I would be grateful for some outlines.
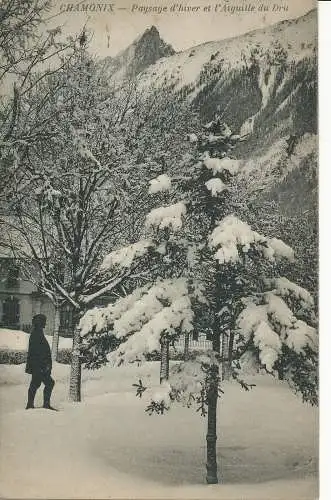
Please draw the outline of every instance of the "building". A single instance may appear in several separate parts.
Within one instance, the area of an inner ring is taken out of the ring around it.
[[[49,335],[53,335],[55,313],[55,309],[50,299],[46,296],[40,293],[35,285],[22,277],[21,273],[13,258],[7,256],[3,254],[0,257],[0,327],[14,329],[18,329],[26,331],[30,331],[32,317],[36,314],[43,313],[47,318],[47,324],[44,332]]]
[[[47,317],[47,322],[45,330],[45,335],[53,335],[55,319],[55,308],[51,300],[45,295],[39,292],[36,286],[30,281],[24,278],[13,258],[2,252],[0,255],[0,328],[5,328],[29,332],[31,329],[31,322],[34,315],[42,313]],[[71,337],[73,334],[73,318],[72,309],[68,304],[64,304],[60,311],[60,323],[59,332],[62,337]],[[212,349],[210,338],[204,334],[199,333],[198,338],[190,334],[190,349]],[[109,303],[109,297],[103,296],[98,299],[94,305],[105,305]],[[176,348],[180,351],[184,348],[184,335],[180,335]]]

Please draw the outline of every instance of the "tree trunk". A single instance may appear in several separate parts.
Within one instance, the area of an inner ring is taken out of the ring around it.
[[[190,334],[189,332],[185,332],[184,343],[184,361],[188,361],[189,357],[189,346]]]
[[[228,334],[226,331],[222,331],[222,342],[221,349],[222,369],[222,380],[228,380],[229,378],[228,360],[229,348],[229,342]]]
[[[57,360],[58,350],[59,340],[59,336],[60,316],[60,311],[58,307],[56,307],[55,310],[54,327],[52,343],[52,360],[55,361]]]
[[[161,351],[160,370],[160,382],[161,384],[164,380],[168,380],[169,376],[169,340],[166,336],[162,338],[160,342],[161,346]]]
[[[74,402],[81,402],[81,370],[80,347],[80,331],[77,323],[74,329],[73,344],[71,365],[70,382],[69,399]]]
[[[217,412],[218,390],[218,379],[219,369],[217,365],[213,365],[210,369],[210,375],[208,396],[208,428],[206,437],[207,445],[207,460],[206,467],[207,471],[206,480],[208,484],[218,484],[217,463],[217,455],[216,451],[217,433],[216,429],[217,423]]]
[[[208,484],[218,484],[217,461],[217,453],[216,449],[217,437],[217,409],[218,393],[219,373],[219,369],[218,365],[212,365],[209,372],[208,389],[207,399],[208,405],[208,423],[206,439],[207,443],[207,460],[206,467],[207,471],[206,480]],[[217,323],[214,327],[213,342],[213,349],[214,353],[220,354],[220,334]]]
[[[229,334],[229,338],[228,355],[228,360],[227,364],[228,368],[228,374],[230,377],[230,375],[232,371],[232,364],[233,354],[234,338],[235,334],[233,330],[231,330]]]
[[[278,370],[278,379],[282,381],[283,379],[284,381],[284,371],[282,367],[279,367]]]

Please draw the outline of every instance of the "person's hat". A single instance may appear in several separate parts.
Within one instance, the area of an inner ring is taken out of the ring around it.
[[[35,326],[44,327],[46,323],[47,318],[46,317],[44,314],[36,314],[32,319],[32,324]]]

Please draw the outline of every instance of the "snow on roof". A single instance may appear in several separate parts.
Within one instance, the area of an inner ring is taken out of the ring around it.
[[[182,217],[184,217],[186,213],[186,207],[183,202],[179,202],[169,206],[162,206],[158,208],[151,210],[146,217],[145,226],[150,227],[155,226],[161,229],[163,228],[170,227],[175,231],[181,229],[182,225]]]

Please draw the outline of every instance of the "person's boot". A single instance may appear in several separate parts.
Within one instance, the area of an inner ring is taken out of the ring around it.
[[[34,388],[29,387],[28,394],[28,401],[26,407],[26,409],[34,409],[34,402],[36,391]]]
[[[55,411],[59,411],[57,409],[51,406],[50,401],[51,396],[54,385],[54,382],[50,385],[45,386],[44,391],[44,399],[43,408]]]
[[[59,411],[57,409],[53,407],[49,404],[45,404],[44,402],[43,408],[46,409],[55,411]]]

